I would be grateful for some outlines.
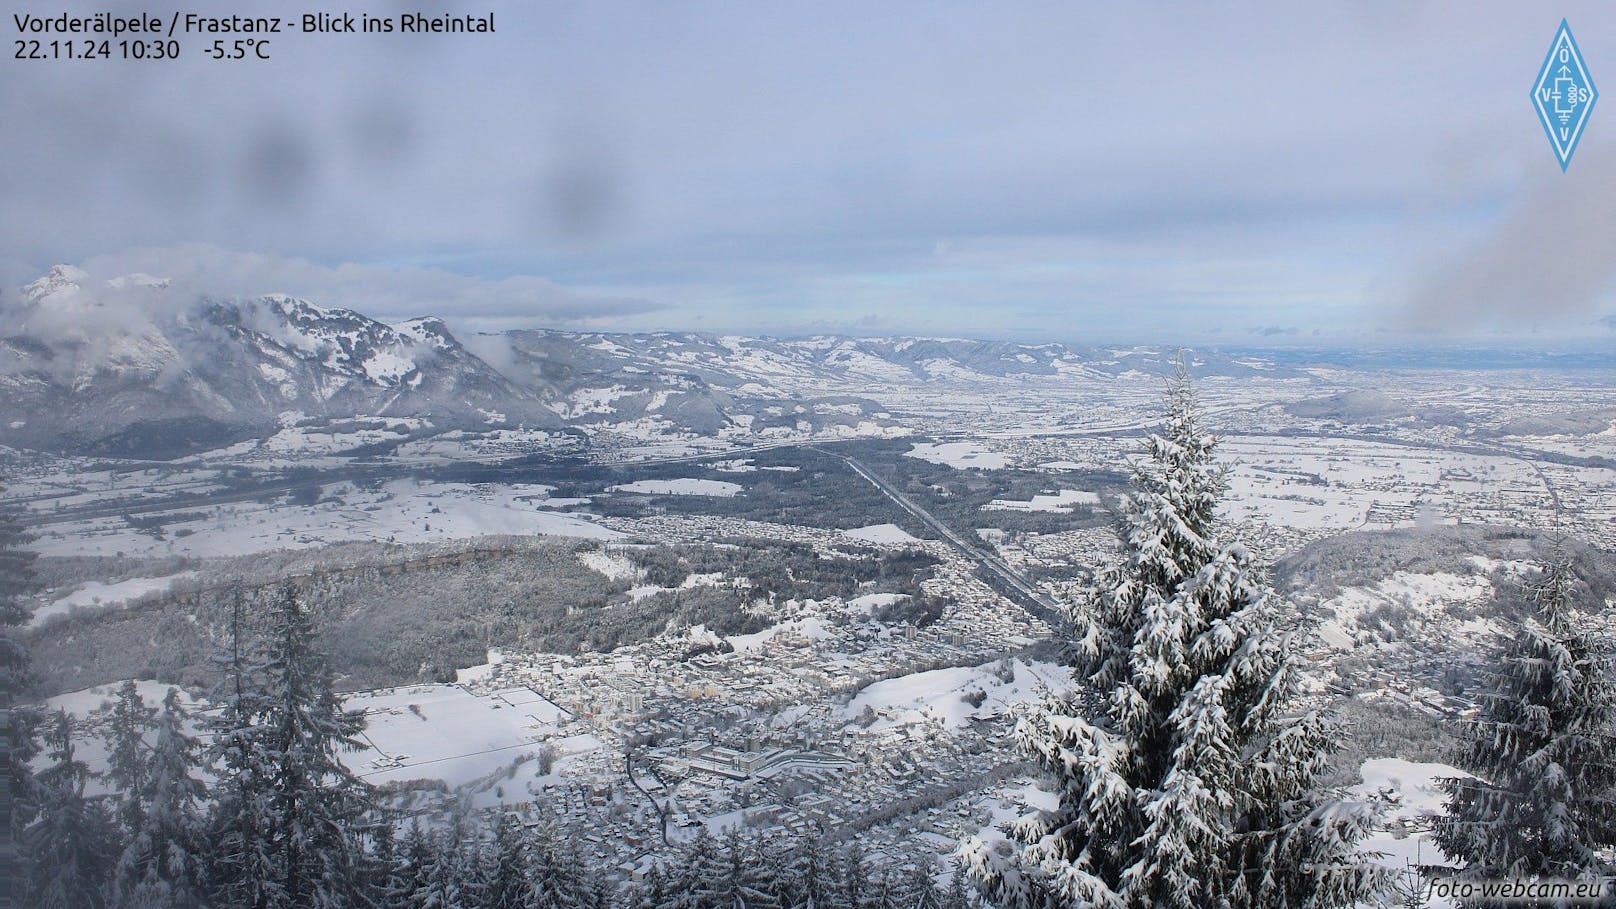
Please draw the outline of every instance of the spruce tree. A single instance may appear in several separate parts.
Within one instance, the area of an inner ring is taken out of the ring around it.
[[[724,865],[717,843],[706,827],[702,827],[686,851],[680,873],[672,884],[669,900],[664,903],[664,909],[712,909],[718,905],[718,894],[724,869]]]
[[[855,844],[846,848],[843,854],[842,871],[837,898],[839,904],[847,909],[863,909],[873,892],[869,876],[868,866],[862,848]]]
[[[391,823],[377,824],[372,832],[368,863],[374,884],[372,897],[375,909],[408,909],[408,897],[412,889],[411,863],[407,844],[401,844]]]
[[[390,909],[421,909],[431,904],[430,898],[435,892],[435,882],[438,876],[439,842],[422,829],[418,818],[412,823],[404,838],[401,851],[402,870],[398,893],[385,901]]]
[[[840,876],[827,853],[825,842],[819,835],[810,838],[797,855],[791,870],[791,879],[795,882],[796,900],[786,904],[819,909],[829,909],[839,900]]]
[[[36,554],[24,547],[33,539],[25,530],[15,507],[0,503],[0,785],[9,791],[0,792],[0,892],[21,892],[26,871],[18,862],[22,830],[33,818],[37,799],[29,763],[38,752],[35,730],[41,719],[38,710],[20,705],[30,683],[28,654],[17,633],[31,620],[22,599],[39,587],[32,567]]]
[[[911,867],[905,876],[900,888],[901,904],[909,909],[942,909],[943,896],[937,887],[927,862]]]
[[[46,728],[44,738],[49,764],[36,776],[38,815],[24,833],[24,848],[29,867],[26,905],[40,909],[101,909],[109,904],[112,875],[119,849],[117,827],[103,799],[86,797],[84,789],[89,773],[86,765],[75,756],[74,721],[65,711],[58,711]]]
[[[974,909],[979,903],[968,887],[966,870],[961,865],[956,865],[951,876],[948,888],[944,892],[941,902],[942,909]]]
[[[1018,723],[1017,741],[1053,784],[1058,806],[1018,819],[1010,833],[1019,846],[1007,859],[976,839],[961,849],[972,874],[996,904],[1018,907],[1089,906],[1164,909],[1350,906],[1385,886],[1388,876],[1356,852],[1355,843],[1370,831],[1368,808],[1329,801],[1312,786],[1333,741],[1325,718],[1295,709],[1297,682],[1279,603],[1258,577],[1245,546],[1218,541],[1216,512],[1227,478],[1214,459],[1217,440],[1201,428],[1196,398],[1182,362],[1168,389],[1165,427],[1147,439],[1121,510],[1122,559],[1098,570],[1066,633],[1075,689],[1051,695]]]
[[[669,884],[667,875],[660,863],[652,866],[635,890],[631,905],[636,909],[659,909],[669,896]]]
[[[424,864],[408,903],[414,909],[461,909],[470,876],[470,863],[458,821],[438,836],[425,839]]]
[[[265,710],[264,683],[246,623],[243,593],[238,587],[233,593],[225,649],[213,659],[224,675],[211,698],[222,707],[205,725],[214,738],[206,756],[217,777],[213,803],[206,823],[209,843],[208,890],[215,903],[248,909],[269,907],[275,874],[272,845],[273,828],[269,813],[270,757],[256,720]]]
[[[251,718],[259,738],[269,784],[266,802],[272,834],[275,880],[270,905],[314,909],[352,905],[366,887],[359,874],[363,859],[360,833],[372,805],[369,788],[342,763],[337,753],[361,749],[358,737],[364,726],[362,715],[346,711],[334,693],[330,671],[324,657],[315,649],[312,618],[294,587],[285,587],[266,631],[263,672],[266,688],[257,714]]]
[[[783,909],[793,909],[804,904],[805,888],[798,874],[799,864],[812,841],[806,842],[788,837],[782,842],[769,842],[762,852],[763,874],[766,892],[772,904]]]
[[[1616,692],[1609,655],[1592,635],[1578,627],[1574,606],[1578,584],[1569,559],[1559,547],[1528,590],[1528,602],[1535,612],[1500,647],[1491,691],[1483,695],[1479,715],[1467,723],[1465,766],[1480,778],[1447,779],[1447,811],[1434,830],[1435,840],[1449,856],[1464,863],[1464,876],[1483,878],[1544,876],[1562,879],[1609,872],[1601,851],[1616,844]]]
[[[723,842],[722,870],[716,891],[715,905],[726,907],[747,907],[751,909],[774,909],[779,906],[771,892],[770,882],[767,877],[768,866],[760,850],[753,844],[746,842],[735,827],[726,831]]]
[[[216,897],[231,905],[258,909],[339,907],[361,901],[369,887],[360,872],[364,866],[363,835],[372,806],[368,787],[341,763],[338,752],[358,749],[363,717],[345,711],[334,693],[328,664],[314,646],[313,622],[294,586],[283,587],[256,646],[246,646],[239,596],[232,625],[223,708],[213,724],[217,734],[213,752],[221,776],[213,824],[219,847],[213,874]]]
[[[33,566],[37,554],[25,547],[34,538],[25,529],[18,509],[8,503],[0,506],[0,708],[12,707],[19,701],[29,686],[29,662],[26,650],[16,636],[16,629],[26,626],[31,618],[24,605],[24,598],[39,588]],[[4,493],[4,486],[0,484],[0,494]]]
[[[584,874],[581,858],[569,839],[561,838],[551,827],[540,827],[531,832],[532,877],[535,895],[534,906],[538,909],[572,909],[581,902],[584,888]]]
[[[483,860],[483,878],[480,895],[480,904],[488,909],[532,909],[535,903],[534,887],[528,873],[531,863],[531,843],[523,826],[514,816],[502,815],[496,823],[495,835],[485,852]]]
[[[871,887],[867,890],[865,899],[859,904],[867,909],[899,909],[902,893],[902,882],[895,876],[893,868],[889,865],[882,867],[876,875]]]
[[[108,763],[104,776],[119,793],[117,812],[118,819],[128,833],[132,834],[142,828],[148,791],[147,776],[150,761],[146,737],[154,727],[157,710],[145,703],[135,682],[131,680],[123,683],[118,689],[115,699],[94,711],[93,716],[103,724],[102,734],[108,749]]]
[[[585,879],[583,895],[578,909],[616,909],[620,905],[616,890],[611,879],[598,867],[590,870]]]
[[[188,713],[181,702],[178,689],[170,688],[156,722],[157,732],[143,775],[145,785],[141,823],[124,849],[117,868],[117,890],[122,906],[144,909],[195,909],[204,905],[205,844],[202,834],[202,805],[206,798],[206,787],[196,775],[201,766],[200,743],[186,728]]]

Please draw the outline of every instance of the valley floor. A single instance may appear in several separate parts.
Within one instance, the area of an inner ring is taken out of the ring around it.
[[[354,440],[303,432],[164,463],[12,454],[10,495],[29,509],[49,586],[37,597],[33,635],[68,649],[96,627],[174,603],[288,551],[345,553],[348,541],[376,543],[343,570],[382,565],[427,545],[452,555],[497,539],[549,535],[575,541],[552,554],[600,586],[593,616],[734,590],[749,632],[674,625],[604,650],[555,650],[492,637],[449,678],[407,677],[348,698],[370,718],[364,748],[349,765],[425,817],[459,807],[540,812],[562,820],[596,858],[634,877],[667,852],[657,806],[665,807],[674,844],[704,827],[784,828],[862,842],[885,861],[940,867],[962,836],[981,834],[1045,798],[1009,744],[1018,706],[1068,684],[1041,608],[1072,605],[1088,569],[1115,554],[1109,515],[1160,393],[1154,381],[1075,390],[1003,386],[973,396],[909,386],[861,388],[890,412],[879,439],[810,432],[766,439],[600,434],[581,451],[572,436],[460,433],[407,443],[378,458],[343,455]],[[1524,412],[1616,396],[1565,377],[1319,374],[1317,384],[1207,382],[1207,413],[1230,469],[1224,528],[1273,566],[1274,582],[1315,624],[1305,657],[1312,698],[1349,705],[1362,734],[1337,767],[1341,783],[1389,804],[1377,844],[1399,861],[1425,849],[1420,818],[1445,752],[1443,728],[1466,709],[1479,658],[1511,621],[1496,603],[1556,531],[1580,541],[1589,564],[1610,578],[1616,527],[1616,429],[1555,437],[1508,431]],[[881,571],[844,594],[812,596],[721,569],[660,578],[636,552],[803,546],[827,559],[925,558],[903,593]],[[1440,402],[1465,419],[1369,418],[1316,405],[1350,381],[1425,407]],[[100,689],[54,694],[53,703],[87,714]],[[558,603],[582,622],[586,606]]]

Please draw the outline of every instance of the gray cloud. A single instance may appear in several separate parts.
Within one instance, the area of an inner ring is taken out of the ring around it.
[[[1568,173],[1554,172],[1530,181],[1505,214],[1488,224],[1483,233],[1421,277],[1407,300],[1404,315],[1414,327],[1427,330],[1458,325],[1477,327],[1534,327],[1573,324],[1599,309],[1616,289],[1616,155],[1616,143],[1580,147]]]
[[[152,247],[93,257],[82,263],[100,297],[114,303],[124,299],[100,288],[103,281],[140,272],[170,280],[171,286],[161,294],[136,293],[141,312],[187,306],[199,296],[250,297],[271,293],[284,293],[309,299],[323,306],[353,309],[379,319],[401,319],[426,315],[510,320],[525,323],[573,325],[657,311],[662,305],[647,300],[577,293],[542,278],[524,276],[490,279],[461,275],[435,268],[346,264],[327,266],[301,259],[256,253],[233,252],[201,244],[176,247]]]
[[[232,288],[278,277],[332,304],[444,312],[469,320],[609,318],[642,327],[757,327],[881,316],[886,331],[918,331],[943,318],[953,331],[1142,336],[1171,328],[1282,324],[1342,333],[1458,324],[1452,300],[1481,293],[1486,317],[1502,324],[1540,304],[1520,301],[1522,269],[1487,263],[1547,221],[1573,220],[1610,233],[1564,186],[1610,195],[1590,180],[1607,151],[1587,144],[1563,180],[1525,98],[1560,15],[1569,17],[1597,78],[1616,58],[1616,11],[1597,0],[1572,0],[1552,13],[1501,0],[1451,6],[1342,0],[1324,4],[1016,4],[536,4],[488,0],[501,29],[494,36],[281,36],[268,63],[204,61],[194,38],[178,63],[12,66],[0,102],[0,148],[5,165],[0,277],[129,249],[244,249],[309,268],[205,265]],[[1572,267],[1542,311],[1587,312],[1609,285],[1598,263]],[[281,14],[273,5],[201,1],[198,12]],[[393,15],[410,6],[378,1],[352,9]],[[427,262],[484,279],[416,273]],[[391,279],[351,263],[401,271]],[[1588,140],[1601,136],[1601,105]]]

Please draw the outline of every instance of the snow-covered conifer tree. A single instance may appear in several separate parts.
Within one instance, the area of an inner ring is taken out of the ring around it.
[[[621,905],[618,900],[618,892],[613,882],[601,868],[590,868],[585,880],[578,909],[617,909]]]
[[[931,871],[926,865],[916,865],[905,876],[900,887],[901,904],[909,909],[941,909],[942,894],[937,887]]]
[[[203,892],[206,845],[202,836],[202,807],[207,789],[196,774],[201,765],[200,744],[186,729],[187,711],[181,703],[178,690],[170,688],[156,721],[157,733],[143,773],[145,789],[140,826],[134,832],[124,850],[117,869],[117,889],[121,906],[143,909],[192,909],[205,905]]]
[[[29,866],[27,896],[23,904],[38,909],[99,909],[108,905],[113,872],[119,849],[117,827],[103,799],[86,797],[84,790],[89,774],[86,765],[75,756],[74,721],[65,711],[58,711],[46,727],[44,739],[49,764],[35,776],[38,814],[24,832],[24,851]]]
[[[632,909],[659,909],[669,896],[669,882],[661,864],[657,862],[647,873],[643,881],[634,889],[631,901]]]
[[[1616,692],[1609,656],[1590,634],[1579,628],[1574,606],[1578,582],[1563,551],[1558,550],[1528,590],[1529,604],[1536,609],[1500,647],[1492,690],[1483,695],[1480,714],[1468,723],[1465,767],[1480,778],[1447,779],[1447,813],[1434,830],[1436,840],[1448,855],[1466,864],[1465,875],[1484,878],[1524,876],[1574,877],[1609,871],[1600,851],[1616,844]]]
[[[980,904],[968,887],[967,872],[962,866],[956,864],[951,875],[949,885],[944,892],[941,899],[942,909],[973,909]]]
[[[733,828],[726,832],[723,843],[722,868],[715,895],[717,905],[728,907],[744,906],[750,909],[773,909],[780,904],[774,900],[768,877],[769,867],[760,849],[742,839],[738,831]]]
[[[119,793],[117,811],[118,819],[130,835],[142,827],[148,794],[147,777],[149,758],[146,736],[153,729],[157,710],[145,703],[132,679],[120,685],[114,700],[97,709],[93,715],[104,724],[102,734],[108,749],[108,761],[105,777]]]
[[[821,837],[814,836],[797,852],[795,861],[790,869],[792,879],[795,883],[795,899],[786,904],[817,909],[828,909],[837,902],[840,888],[840,877]]]
[[[0,786],[9,790],[0,794],[0,891],[19,892],[25,879],[24,869],[16,862],[17,848],[23,828],[33,819],[36,794],[29,763],[38,751],[35,728],[40,719],[38,711],[18,705],[29,683],[29,661],[26,648],[17,638],[17,629],[26,625],[31,618],[21,599],[38,587],[32,565],[36,554],[25,547],[31,538],[24,530],[15,507],[0,507]]]
[[[222,708],[205,723],[214,738],[206,756],[218,779],[206,825],[209,846],[208,885],[211,899],[220,904],[255,909],[270,905],[272,882],[275,876],[271,846],[272,827],[268,812],[269,800],[270,760],[255,720],[263,711],[263,683],[246,625],[244,596],[239,589],[232,594],[232,607],[225,650],[213,658],[224,674],[212,697]]]
[[[380,900],[389,909],[421,909],[430,905],[443,905],[442,901],[436,901],[440,845],[437,839],[423,829],[417,818],[407,831],[401,845],[400,870],[397,892]]]
[[[531,832],[532,873],[535,895],[535,906],[539,909],[573,909],[581,900],[585,879],[582,859],[570,840],[559,836],[553,828],[541,826]]]
[[[422,836],[418,827],[413,829],[407,846],[415,879],[415,887],[406,903],[413,909],[465,909],[468,883],[473,874],[460,823],[458,819],[446,830],[437,836]]]
[[[217,895],[231,905],[265,909],[293,907],[316,909],[352,905],[368,887],[360,872],[363,863],[362,828],[372,807],[368,787],[341,763],[338,752],[357,749],[362,716],[345,711],[333,691],[329,667],[314,647],[312,619],[293,586],[282,589],[256,647],[244,646],[238,601],[227,668],[224,708],[213,723],[217,736],[213,750],[221,776],[213,825],[218,849],[214,872]]]
[[[372,893],[374,909],[410,909],[408,899],[413,888],[412,865],[407,843],[401,844],[391,823],[379,823],[372,829],[368,863],[373,882]]]
[[[266,799],[276,874],[270,905],[314,909],[351,906],[366,887],[359,874],[363,855],[361,827],[373,805],[369,788],[341,762],[338,752],[359,750],[363,716],[345,710],[333,691],[331,675],[324,657],[315,649],[312,618],[295,589],[289,586],[282,591],[265,635],[263,672],[266,688],[253,721],[267,765],[264,769],[269,783]]]
[[[782,848],[780,841],[772,841],[764,848],[759,849],[761,865],[760,873],[763,888],[769,899],[769,905],[790,909],[803,903],[804,890],[797,876],[797,865],[810,841],[794,838],[787,839],[788,847]]]
[[[862,909],[872,894],[873,888],[870,880],[869,869],[863,850],[855,843],[843,851],[842,869],[837,896],[839,904],[847,909]]]
[[[514,817],[504,816],[497,822],[494,839],[485,849],[482,863],[481,904],[489,909],[530,909],[535,903],[534,888],[528,873],[532,863],[531,844],[521,823]]]
[[[1330,801],[1312,786],[1332,743],[1324,718],[1295,710],[1296,683],[1280,602],[1263,584],[1245,547],[1218,540],[1217,509],[1227,479],[1214,457],[1217,440],[1203,429],[1187,370],[1182,363],[1168,390],[1165,427],[1149,436],[1121,510],[1122,559],[1096,571],[1087,599],[1073,613],[1067,648],[1076,687],[1050,696],[1018,724],[1018,744],[1049,777],[1059,804],[1021,819],[1010,830],[1019,847],[1006,856],[975,839],[960,850],[972,874],[992,901],[1010,907],[1101,906],[1122,909],[1349,907],[1389,881],[1354,846],[1370,827],[1367,808]]]
[[[703,826],[697,836],[690,844],[683,857],[683,865],[671,883],[669,896],[662,909],[708,909],[717,905],[717,897],[724,873],[724,862],[717,842]]]
[[[23,605],[23,597],[37,589],[37,581],[33,568],[36,553],[25,547],[33,538],[25,529],[16,508],[8,505],[0,508],[0,709],[13,706],[28,686],[28,662],[26,649],[16,639],[14,629],[27,625],[31,617]]]

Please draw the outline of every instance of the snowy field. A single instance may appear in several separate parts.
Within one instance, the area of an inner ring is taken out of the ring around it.
[[[884,523],[841,531],[844,536],[858,541],[878,544],[901,545],[919,542],[919,540],[892,523]]]
[[[1505,455],[1493,456],[1349,439],[1237,436],[1225,440],[1219,450],[1221,458],[1232,466],[1230,492],[1223,506],[1226,515],[1282,526],[1347,530],[1367,525],[1406,526],[1422,519],[1446,524],[1460,518],[1508,523],[1517,511],[1540,511],[1549,497],[1543,481],[1527,462]]]
[[[1010,466],[1011,457],[1007,454],[990,450],[978,442],[949,442],[945,443],[915,443],[906,454],[910,457],[959,469],[1001,469]]]
[[[612,580],[632,580],[638,578],[643,572],[631,560],[619,553],[606,548],[582,550],[578,555],[580,563]]]
[[[267,438],[244,441],[186,457],[174,463],[195,465],[250,466],[255,469],[270,470],[292,467],[337,467],[350,463],[349,452],[365,446],[384,446],[385,458],[417,464],[441,463],[552,452],[566,452],[575,448],[578,440],[565,433],[492,427],[482,432],[451,431],[420,437],[413,436],[430,428],[429,421],[414,417],[390,417],[368,420],[338,421],[331,425],[301,425],[307,417],[300,413],[282,414],[282,428]]]
[[[501,690],[480,697],[457,685],[421,685],[360,693],[347,698],[346,708],[364,711],[368,723],[363,736],[367,749],[344,757],[346,763],[371,784],[422,778],[439,779],[452,788],[467,785],[508,768],[519,759],[536,757],[544,740],[552,735],[564,713],[558,707],[526,688]]]
[[[999,510],[1062,513],[1070,513],[1075,506],[1097,506],[1101,504],[1100,496],[1091,492],[1066,489],[1062,489],[1055,493],[1035,495],[1029,500],[995,499],[982,506],[982,510]]]
[[[737,652],[761,650],[770,642],[783,636],[798,640],[819,641],[832,637],[831,625],[823,618],[816,615],[775,624],[758,632],[726,636],[722,640],[727,643]],[[695,642],[717,643],[717,637],[703,626],[699,625],[689,630],[686,637]]]
[[[988,717],[1003,714],[1014,705],[1037,699],[1046,688],[1064,687],[1070,684],[1070,670],[1054,662],[1013,660],[1010,664],[1012,677],[1008,682],[999,675],[995,664],[948,668],[916,673],[873,683],[865,687],[840,712],[849,720],[856,720],[868,707],[877,718],[869,728],[876,731],[923,723],[939,723],[949,729],[959,728],[976,716]],[[978,693],[984,696],[979,707],[966,699]]]
[[[608,487],[607,492],[622,492],[642,494],[711,496],[728,498],[738,495],[744,488],[738,484],[708,479],[688,478],[665,480],[643,480]]]
[[[1376,831],[1359,844],[1363,852],[1382,854],[1377,863],[1401,872],[1407,870],[1411,864],[1447,864],[1451,861],[1432,841],[1429,832],[1432,820],[1442,814],[1445,797],[1439,781],[1444,778],[1470,776],[1463,771],[1440,763],[1418,763],[1392,758],[1376,758],[1365,761],[1361,768],[1363,782],[1352,789],[1353,796],[1378,804],[1381,808]],[[1453,909],[1454,903],[1441,899],[1433,899],[1424,905],[1429,909]]]
[[[109,584],[96,581],[83,582],[69,593],[59,597],[35,610],[28,627],[37,627],[53,617],[65,615],[78,608],[121,607],[145,595],[167,591],[178,581],[194,577],[196,573],[189,571],[158,578],[133,578]]]
[[[909,594],[887,593],[876,593],[863,595],[847,601],[844,608],[851,614],[866,615],[879,608],[895,604],[909,598]]]
[[[46,555],[211,556],[231,556],[271,550],[308,548],[355,540],[413,543],[499,534],[568,536],[605,540],[621,536],[580,516],[548,510],[555,504],[547,499],[550,487],[539,485],[479,485],[396,480],[370,492],[345,483],[324,488],[321,502],[305,505],[246,502],[188,508],[158,533],[136,529],[121,518],[98,518],[53,526],[41,534],[34,548]]]

